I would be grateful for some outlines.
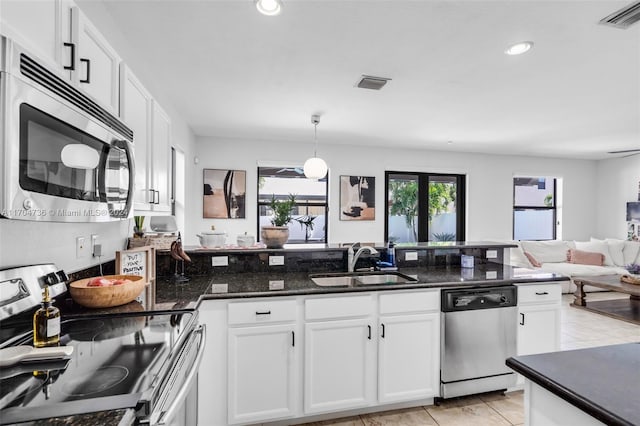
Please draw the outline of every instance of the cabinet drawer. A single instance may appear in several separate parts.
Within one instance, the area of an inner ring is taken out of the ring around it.
[[[265,300],[263,301],[257,301],[237,303],[229,303],[228,308],[228,325],[249,324],[256,324],[289,321],[296,321],[296,300]]]
[[[518,285],[518,305],[526,304],[547,303],[560,303],[561,299],[561,293],[562,289],[560,284],[538,284],[534,285]]]
[[[440,311],[440,294],[439,290],[432,290],[430,291],[393,293],[380,295],[380,314],[387,314],[404,313],[417,312],[436,311]]]
[[[373,295],[356,296],[333,297],[317,299],[307,299],[305,302],[305,319],[309,320],[326,319],[349,318],[367,316],[372,315],[374,306]]]

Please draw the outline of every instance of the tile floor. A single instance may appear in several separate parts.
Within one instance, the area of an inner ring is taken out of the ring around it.
[[[383,412],[306,424],[309,425],[358,426],[413,425],[456,426],[504,426],[524,424],[523,391],[504,394],[496,392],[444,401],[438,406],[434,405],[401,410]],[[563,295],[561,315],[561,350],[567,350],[623,343],[640,342],[640,326],[586,311],[570,307],[569,303],[573,300],[573,295]],[[610,292],[589,293],[588,301],[612,299],[628,296]]]

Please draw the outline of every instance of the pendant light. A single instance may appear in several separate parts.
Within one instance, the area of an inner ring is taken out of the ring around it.
[[[320,121],[320,115],[312,115],[311,121],[314,125],[314,156],[308,159],[304,164],[304,173],[307,178],[316,180],[325,177],[327,173],[328,167],[326,163],[323,159],[317,157],[317,126]]]
[[[274,16],[280,14],[282,7],[281,0],[255,0],[255,4],[258,11],[264,15],[270,16]]]

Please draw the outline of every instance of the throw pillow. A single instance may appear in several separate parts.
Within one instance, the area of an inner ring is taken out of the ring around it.
[[[551,240],[553,241],[521,241],[521,246],[524,252],[531,255],[540,263],[549,263],[566,262],[566,253],[568,249],[573,248],[566,241]]]
[[[541,264],[534,256],[527,252],[524,252],[524,254],[527,258],[533,267],[541,267]]]
[[[609,239],[601,240],[591,237],[591,242],[603,242],[607,244],[611,258],[614,265],[619,266],[625,266],[625,261],[623,251],[625,247],[625,241],[616,239]]]
[[[569,249],[567,253],[567,259],[569,263],[589,265],[602,266],[604,261],[604,256],[602,253],[594,252],[583,251],[575,249]]]
[[[624,241],[624,247],[623,251],[624,261],[624,266],[632,264],[636,264],[640,263],[640,242],[632,241]]]
[[[614,266],[609,250],[607,243],[595,241],[591,242],[582,242],[576,241],[575,246],[577,250],[600,253],[604,255],[604,266]]]

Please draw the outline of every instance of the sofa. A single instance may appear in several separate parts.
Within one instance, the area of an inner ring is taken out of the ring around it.
[[[510,250],[509,264],[516,267],[520,267],[547,272],[562,274],[571,278],[575,276],[591,276],[628,273],[624,266],[640,263],[640,242],[611,239],[598,240],[592,237],[590,241],[513,241],[519,246]],[[562,283],[562,293],[573,293],[576,287],[572,279]],[[602,291],[604,290],[585,285],[585,291]]]

